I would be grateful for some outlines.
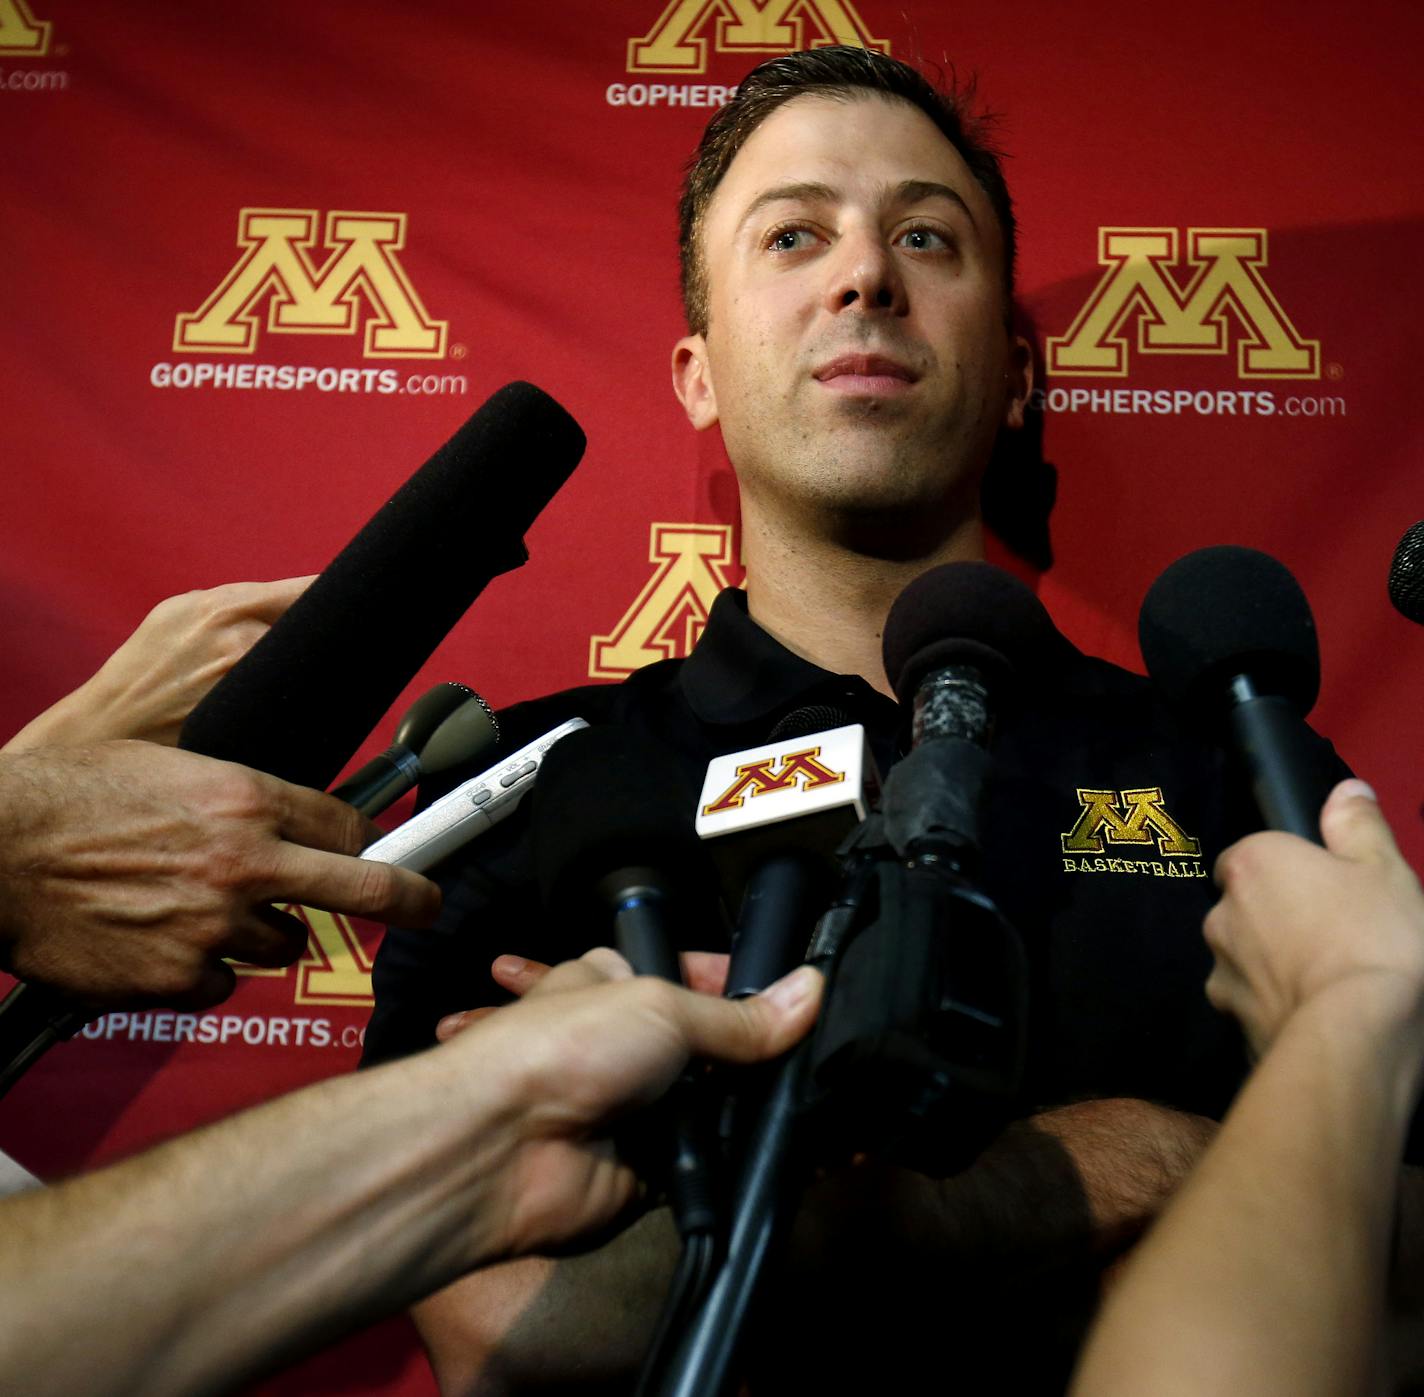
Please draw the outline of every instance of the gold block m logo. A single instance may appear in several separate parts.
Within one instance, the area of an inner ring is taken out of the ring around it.
[[[736,777],[731,786],[712,802],[703,807],[703,815],[711,815],[742,808],[747,798],[797,788],[811,790],[845,781],[845,773],[834,771],[818,760],[822,748],[816,746],[786,754],[780,758],[780,767],[776,767],[777,758],[765,758],[737,767]]]
[[[1162,788],[1145,788],[1116,791],[1079,788],[1076,793],[1082,811],[1072,829],[1060,837],[1064,854],[1103,853],[1105,838],[1109,843],[1142,846],[1155,840],[1160,855],[1200,857],[1200,843],[1186,833],[1165,809]]]
[[[354,335],[358,325],[358,301],[364,296],[370,308],[362,349],[366,358],[438,358],[445,354],[448,323],[430,317],[396,256],[405,246],[406,214],[333,211],[326,216],[324,243],[332,251],[319,268],[312,260],[320,215],[313,211],[284,209],[242,209],[237,241],[244,251],[232,269],[197,312],[177,315],[173,349],[180,352],[253,353],[258,339],[258,304],[268,297],[266,328],[273,333]]]
[[[715,19],[714,44],[717,51],[756,54],[789,52],[810,46],[848,45],[890,53],[890,43],[873,37],[849,0],[671,0],[647,36],[629,40],[627,65],[629,73],[705,73],[707,62],[707,38],[699,37]],[[818,35],[808,46],[805,40],[805,21],[809,19]]]
[[[0,0],[0,56],[42,57],[49,53],[52,26],[49,22],[36,20],[24,0]]]
[[[1263,278],[1267,262],[1267,232],[1262,229],[1188,229],[1186,262],[1192,271],[1183,287],[1167,269],[1179,262],[1178,231],[1173,228],[1100,228],[1098,262],[1107,269],[1067,333],[1047,340],[1048,373],[1060,376],[1126,377],[1129,357],[1125,323],[1134,310],[1139,312],[1136,349],[1142,354],[1225,354],[1228,350],[1228,311],[1233,312],[1239,327],[1236,368],[1241,379],[1320,378],[1320,342],[1300,337]]]
[[[725,570],[732,561],[732,526],[658,523],[651,525],[650,558],[655,571],[611,634],[590,638],[589,676],[593,678],[622,678],[652,661],[688,655],[698,638],[716,595],[730,584]]]

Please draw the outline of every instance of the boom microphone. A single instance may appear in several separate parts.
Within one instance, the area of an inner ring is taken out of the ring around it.
[[[904,589],[888,615],[882,645],[885,668],[900,703],[911,709],[913,751],[887,781],[884,809],[889,840],[902,855],[926,840],[965,853],[978,847],[978,806],[986,774],[993,717],[1015,682],[1029,679],[1067,645],[1033,592],[1014,576],[986,562],[944,564],[925,573]]]
[[[490,579],[528,561],[522,536],[581,459],[586,439],[574,419],[541,389],[517,381],[498,391],[400,488],[277,621],[192,710],[182,728],[178,745],[194,752],[240,763],[297,784],[326,788]],[[21,983],[0,1003],[0,1096],[56,1040],[70,1036],[90,1015],[59,994]]]
[[[1310,606],[1296,579],[1283,564],[1263,552],[1234,545],[1199,549],[1171,564],[1148,590],[1139,619],[1139,641],[1149,674],[1182,715],[1221,730],[1245,766],[1256,802],[1267,826],[1320,843],[1319,812],[1331,784],[1319,763],[1319,740],[1304,721],[1320,690],[1319,646]]]
[[[500,390],[383,506],[271,628],[193,710],[182,728],[181,747],[253,767],[297,784],[325,789],[489,580],[526,562],[523,534],[578,464],[585,445],[584,434],[563,408],[533,384],[513,383]]]

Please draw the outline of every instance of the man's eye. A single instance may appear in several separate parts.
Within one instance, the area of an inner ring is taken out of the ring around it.
[[[814,236],[810,229],[797,227],[778,230],[771,235],[767,244],[768,249],[777,252],[790,252],[804,249],[813,244]]]
[[[950,245],[948,239],[938,231],[927,227],[913,227],[904,231],[900,236],[900,240],[904,246],[916,251],[936,251],[947,250]]]

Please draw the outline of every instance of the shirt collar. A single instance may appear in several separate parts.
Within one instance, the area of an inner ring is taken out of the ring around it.
[[[748,614],[746,593],[738,588],[726,588],[716,597],[699,641],[681,668],[679,677],[685,699],[699,720],[708,724],[745,724],[777,717],[800,703],[812,700],[848,708],[854,721],[894,721],[898,705],[855,675],[836,675],[793,653],[762,628]]]

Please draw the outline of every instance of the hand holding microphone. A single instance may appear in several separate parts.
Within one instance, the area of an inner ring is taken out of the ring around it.
[[[392,498],[193,710],[183,725],[180,747],[320,790],[329,784],[430,654],[491,578],[526,561],[523,533],[580,460],[584,434],[559,404],[530,384],[511,384],[491,398]],[[0,1007],[0,1087],[51,1044],[84,1020],[76,1005],[20,985]],[[238,879],[248,903],[244,935],[263,956],[291,955],[292,927],[264,942],[255,926],[281,920],[262,903],[298,890],[273,885],[270,867],[260,877]],[[353,877],[367,890],[410,885],[375,862],[365,861]],[[179,992],[218,997],[232,982],[211,969]],[[360,895],[355,901],[401,920],[398,901]],[[90,1004],[98,996],[91,962],[83,978]],[[434,909],[425,893],[415,920],[423,920]],[[293,805],[286,795],[271,796],[283,814]],[[21,974],[36,962],[24,954],[15,965]],[[137,863],[127,875],[141,882],[144,868]],[[57,981],[52,961],[44,971]]]
[[[0,756],[0,950],[5,968],[24,980],[46,986],[89,1008],[135,1007],[159,1003],[199,1009],[227,998],[235,981],[226,957],[269,968],[293,963],[306,948],[305,925],[270,904],[298,902],[352,915],[425,924],[438,912],[439,890],[419,875],[354,858],[375,831],[363,817],[333,798],[236,765],[152,744],[124,741]]]
[[[17,752],[44,746],[87,744],[118,739],[137,739],[167,745],[176,744],[183,722],[200,700],[269,629],[314,579],[308,576],[263,583],[239,582],[175,595],[158,603],[130,636],[90,679],[40,714],[10,739],[0,751]]]

